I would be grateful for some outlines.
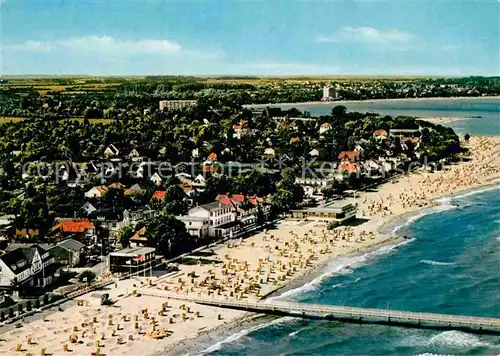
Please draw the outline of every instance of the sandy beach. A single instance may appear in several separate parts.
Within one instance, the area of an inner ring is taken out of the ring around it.
[[[398,238],[384,229],[392,220],[436,204],[436,199],[488,184],[500,176],[499,152],[500,138],[476,136],[464,145],[470,147],[470,155],[463,162],[447,166],[444,170],[431,173],[422,168],[409,175],[396,178],[382,185],[375,191],[361,193],[355,198],[359,206],[358,217],[367,221],[356,226],[343,226],[328,231],[324,222],[283,220],[273,229],[256,234],[244,240],[234,240],[205,250],[204,256],[193,256],[192,263],[179,264],[179,271],[158,277],[137,277],[117,282],[104,290],[90,293],[63,305],[64,310],[32,318],[20,327],[3,330],[0,341],[0,354],[44,355],[129,355],[178,354],[183,344],[214,331],[233,327],[250,315],[248,313],[199,305],[171,298],[169,299],[146,295],[143,291],[151,290],[175,297],[202,297],[256,301],[277,290],[297,281],[332,259],[366,250]],[[101,293],[108,293],[116,303],[111,306],[100,306]]]

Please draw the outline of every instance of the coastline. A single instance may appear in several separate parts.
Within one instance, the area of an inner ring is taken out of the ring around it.
[[[257,330],[259,325],[267,326],[267,324],[281,318],[262,314],[247,313],[247,315],[230,323],[217,328],[200,334],[198,338],[183,341],[182,344],[164,350],[151,356],[157,356],[189,354],[193,352],[198,355],[205,354],[204,350],[212,350],[216,346],[232,341],[253,331]],[[406,241],[412,242],[394,233],[387,239],[365,249],[345,256],[339,256],[332,260],[328,260],[312,269],[307,271],[302,275],[296,279],[290,281],[290,283],[270,293],[263,300],[277,298],[287,292],[299,289],[306,284],[311,282],[328,274],[327,266],[331,263],[341,258],[351,258],[365,255],[378,250],[385,246],[392,247],[397,247]],[[424,216],[434,213],[431,208],[446,204],[438,200],[445,199],[452,199],[457,196],[470,193],[474,194],[478,194],[484,191],[488,188],[496,189],[500,188],[500,184],[494,180],[499,180],[500,174],[473,188],[469,188],[459,189],[448,195],[437,196],[432,199],[432,204],[422,212],[418,210],[404,213],[391,217],[381,226],[376,230],[381,234],[386,235],[390,232],[392,223],[399,221],[405,222],[417,216]],[[228,337],[229,331],[234,332]],[[220,340],[217,343],[213,340]],[[206,345],[210,345],[207,349]]]
[[[385,246],[397,246],[398,244],[407,240],[397,234],[392,232],[394,223],[400,221],[405,225],[410,219],[423,216],[434,213],[432,209],[446,204],[441,199],[452,199],[458,196],[470,193],[475,194],[480,193],[488,188],[497,189],[500,185],[498,181],[500,177],[500,172],[489,176],[476,185],[472,186],[461,187],[449,192],[434,195],[428,198],[428,205],[424,208],[414,209],[409,211],[401,212],[400,214],[388,217],[376,228],[378,234],[387,236],[389,233],[389,238],[376,244],[359,251],[343,256],[337,256],[307,271],[302,275],[296,279],[291,280],[288,284],[270,293],[266,298],[270,299],[299,288],[306,284],[311,282],[327,273],[325,269],[331,262],[344,257],[354,257],[366,254],[379,249]],[[231,330],[235,329],[239,330],[243,328],[248,329],[263,322],[267,318],[274,320],[268,316],[248,313],[247,318],[244,318],[217,330],[209,337],[201,339],[188,340],[183,345],[181,349],[174,347],[165,350],[161,355],[177,355],[191,349],[200,354],[203,350],[196,350],[196,346],[207,344],[207,341],[217,339],[226,334]],[[392,184],[388,181],[385,185]],[[498,148],[494,153],[498,154]],[[224,342],[224,339],[218,342]]]
[[[398,244],[403,240],[395,234],[388,234],[388,227],[396,221],[409,218],[437,205],[437,200],[498,183],[492,181],[500,176],[499,165],[491,165],[492,158],[497,159],[496,153],[500,146],[499,138],[474,137],[471,141],[471,161],[448,166],[446,170],[431,173],[421,170],[385,183],[372,192],[362,192],[358,199],[360,206],[359,217],[369,219],[364,224],[351,228],[342,228],[330,253],[320,253],[318,242],[306,243],[301,247],[303,252],[312,249],[318,251],[315,260],[305,268],[301,268],[275,286],[264,283],[262,295],[272,298],[310,283],[323,275],[334,271],[324,271],[330,262],[345,258],[352,258],[381,248],[385,245]],[[225,310],[169,299],[170,309],[175,310],[185,304],[193,311],[201,312],[203,318],[190,317],[187,321],[176,321],[167,327],[174,333],[161,341],[139,336],[127,322],[118,332],[125,336],[133,334],[133,341],[116,344],[115,331],[101,325],[101,331],[106,332],[104,352],[108,355],[119,355],[125,352],[149,355],[170,355],[185,354],[187,350],[216,340],[216,335],[224,337],[229,331],[262,322],[262,316],[238,311]],[[107,312],[131,318],[146,307],[154,313],[166,299],[150,296],[132,297],[131,293],[137,285],[148,286],[147,278],[138,277],[118,282],[116,286],[99,293],[107,293],[117,301],[113,309],[104,309],[95,305],[97,292],[78,298],[89,304],[89,308],[78,307],[75,300],[64,305],[64,310],[29,322],[29,326],[8,331],[0,348],[0,352],[11,352],[15,345],[27,335],[32,335],[34,340],[48,344],[47,351],[55,355],[60,354],[62,342],[67,342],[66,334],[71,327],[94,317],[107,319]],[[217,249],[217,258],[231,257],[232,261],[252,258],[250,266],[268,254],[262,246],[271,239],[273,244],[283,246],[294,240],[294,234],[303,236],[311,231],[319,242],[321,231],[325,231],[325,225],[315,222],[284,222],[268,233],[260,233],[239,242],[231,241]],[[211,266],[179,265],[181,271],[175,276],[152,286],[160,290],[177,286],[178,280],[192,272],[199,276],[210,275]],[[74,345],[74,355],[87,354],[93,343]],[[373,236],[362,239],[358,237],[366,232],[372,232]],[[141,328],[147,328],[148,322],[141,320]],[[249,294],[248,298],[257,298]],[[222,314],[222,320],[217,317]]]
[[[292,106],[315,105],[338,105],[352,103],[371,103],[384,102],[417,101],[426,101],[433,100],[431,101],[446,100],[474,100],[485,99],[489,100],[494,99],[500,99],[500,95],[498,96],[493,96],[475,96],[453,97],[430,97],[408,98],[390,98],[374,99],[352,100],[326,101],[318,101],[296,102],[274,103],[252,104],[246,104],[242,107],[248,108],[284,106]]]

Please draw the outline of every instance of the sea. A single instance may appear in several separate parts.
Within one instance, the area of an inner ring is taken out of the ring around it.
[[[380,115],[403,116],[409,116],[425,118],[433,117],[458,118],[464,119],[457,121],[445,125],[451,127],[460,133],[466,133],[486,135],[500,135],[500,97],[489,97],[487,98],[480,98],[426,99],[355,101],[346,102],[318,103],[313,104],[307,103],[259,105],[255,105],[255,107],[280,107],[284,109],[289,109],[294,107],[301,111],[307,111],[313,116],[317,116],[330,114],[333,106],[338,105],[344,105],[350,111],[379,113]]]
[[[364,253],[333,260],[311,277],[272,297],[278,300],[331,305],[339,305],[462,315],[500,317],[500,180],[495,185],[440,199],[438,206],[423,210],[412,216],[393,221],[387,228],[388,233],[409,238]],[[500,337],[474,334],[460,331],[440,331],[376,325],[363,325],[285,317],[267,317],[216,335],[196,345],[188,354],[219,355],[413,355],[500,355]],[[469,117],[469,119],[455,123],[457,131],[495,135],[499,134],[499,99],[455,99],[446,101],[439,100],[377,103],[347,105],[349,110],[362,111],[359,105],[374,105],[366,108],[381,114],[422,116]],[[303,108],[315,115],[328,112],[333,105],[320,104]]]
[[[440,200],[440,205],[423,211],[407,219],[396,221],[388,227],[390,233],[408,236],[408,239],[361,254],[331,261],[315,278],[272,298],[283,301],[338,305],[463,315],[500,317],[500,181],[498,185]],[[389,326],[369,325],[306,320],[289,317],[270,317],[217,336],[192,354],[219,355],[500,355],[500,337],[474,334],[458,331],[438,331]]]

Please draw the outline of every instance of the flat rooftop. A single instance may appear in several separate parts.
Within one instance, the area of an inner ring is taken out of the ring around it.
[[[130,247],[118,251],[112,252],[109,254],[113,256],[126,257],[134,257],[138,255],[144,255],[155,252],[155,248],[151,247]]]

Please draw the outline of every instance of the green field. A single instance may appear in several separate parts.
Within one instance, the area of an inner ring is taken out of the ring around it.
[[[7,123],[18,122],[23,121],[26,119],[22,117],[8,117],[0,116],[0,124]]]

